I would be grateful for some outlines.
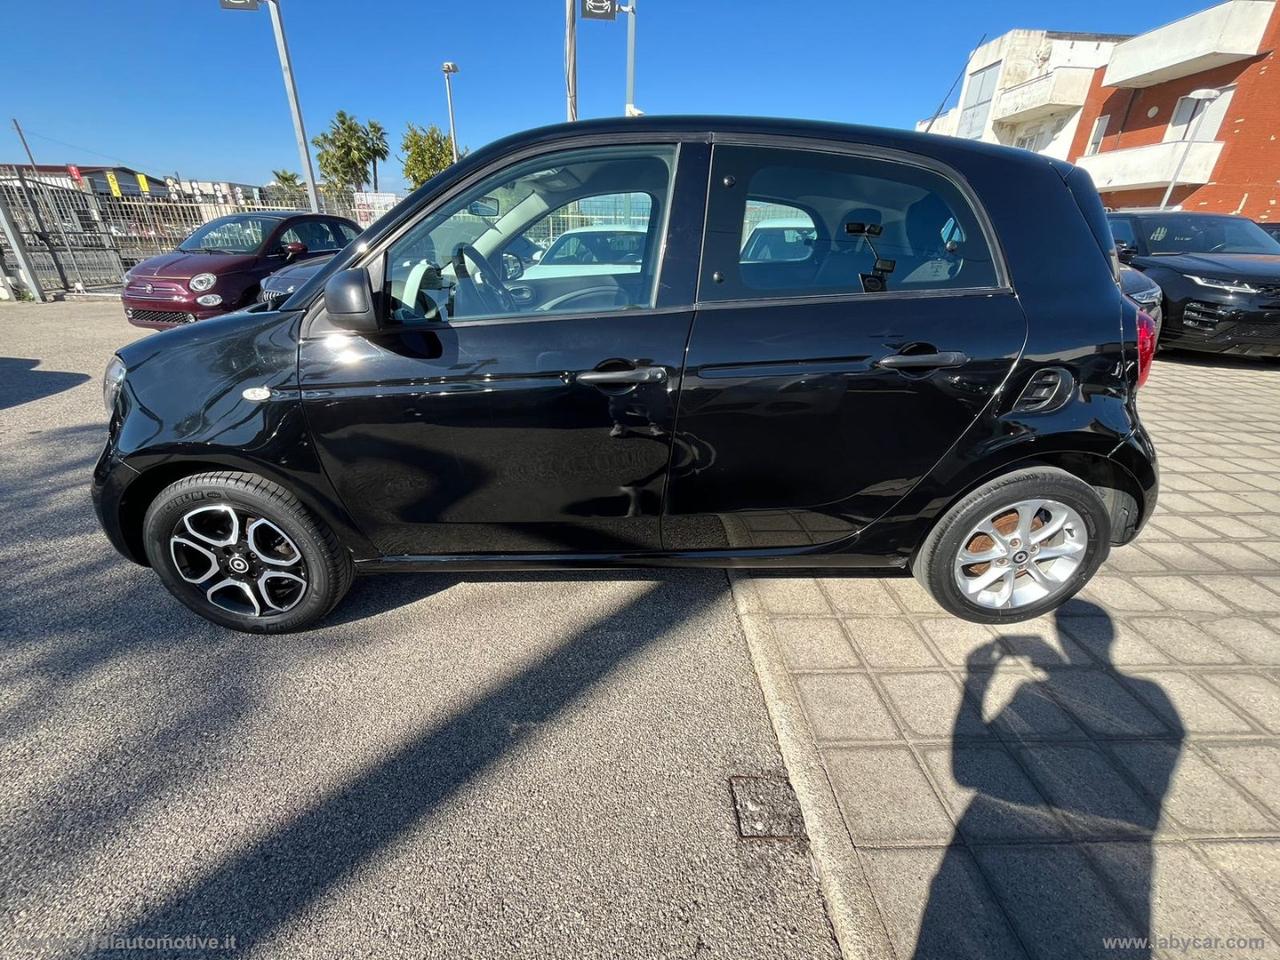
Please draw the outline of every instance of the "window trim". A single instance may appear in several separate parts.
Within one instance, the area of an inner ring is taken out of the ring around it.
[[[854,293],[850,292],[779,295],[757,298],[703,299],[703,277],[707,254],[707,221],[713,193],[709,179],[706,194],[707,212],[704,213],[695,304],[700,310],[718,304],[744,305],[845,300],[850,298],[899,299],[915,299],[924,296],[978,294],[987,295],[1012,291],[1006,257],[988,212],[969,182],[958,170],[935,158],[893,148],[854,143],[841,143],[810,138],[779,135],[720,134],[712,137],[711,165],[714,170],[715,146],[790,149],[884,161],[925,169],[948,180],[969,204],[989,249],[996,278],[996,285]]]

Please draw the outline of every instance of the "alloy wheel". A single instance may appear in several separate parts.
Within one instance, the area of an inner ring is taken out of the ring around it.
[[[992,609],[1017,609],[1061,593],[1071,586],[1074,575],[1084,562],[1088,546],[1086,527],[1079,513],[1061,502],[1047,499],[1030,499],[1016,502],[988,514],[965,537],[953,563],[955,581],[964,596],[977,605]]]
[[[177,574],[209,603],[223,610],[240,616],[265,617],[290,611],[304,598],[308,588],[308,572],[302,553],[292,539],[271,520],[228,505],[200,506],[185,513],[175,525],[169,540],[169,552]]]

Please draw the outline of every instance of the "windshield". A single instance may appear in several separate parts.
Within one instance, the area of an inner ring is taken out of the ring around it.
[[[600,264],[624,264],[639,263],[644,249],[645,234],[637,231],[586,231],[565,233],[548,249],[541,262],[545,264],[577,265]]]
[[[277,218],[240,215],[213,220],[199,228],[177,247],[182,252],[210,252],[244,254],[254,253],[258,251],[272,231],[281,222]]]
[[[1151,255],[1191,253],[1266,254],[1280,255],[1280,244],[1250,220],[1234,217],[1176,213],[1139,217],[1136,222]]]

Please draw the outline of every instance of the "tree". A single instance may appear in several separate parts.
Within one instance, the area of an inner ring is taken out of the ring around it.
[[[401,146],[403,153],[403,169],[406,180],[416,189],[432,177],[448,168],[452,162],[452,151],[449,137],[434,123],[425,128],[409,122]]]
[[[326,182],[339,190],[358,190],[367,180],[370,159],[366,131],[354,116],[340,109],[330,124],[329,129],[313,138],[312,142],[317,149],[317,163]]]
[[[292,203],[300,199],[304,191],[304,187],[299,174],[286,170],[272,170],[274,183],[264,188],[264,193],[270,202]]]
[[[378,169],[377,165],[380,160],[385,161],[389,156],[389,148],[385,128],[375,120],[371,120],[364,126],[365,136],[365,148],[372,167],[372,183],[374,192],[378,192]]]

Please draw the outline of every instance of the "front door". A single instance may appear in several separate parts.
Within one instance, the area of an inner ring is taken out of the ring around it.
[[[931,469],[991,400],[1023,347],[1027,328],[1020,306],[1007,286],[989,235],[966,192],[943,171],[904,157],[723,144],[715,148],[697,312],[688,352],[663,539],[668,549],[814,549],[842,540],[881,517]]]
[[[683,357],[692,315],[692,273],[680,290],[662,276],[664,239],[675,226],[672,198],[678,154],[675,144],[586,148],[544,156],[506,168],[436,206],[367,261],[381,266],[386,326],[373,337],[334,335],[303,340],[300,367],[305,410],[326,471],[358,524],[385,556],[509,553],[622,554],[655,550]],[[614,277],[590,270],[560,270],[553,298],[520,296],[508,250],[515,238],[539,236],[548,244],[565,231],[590,226],[636,236],[634,268]],[[615,208],[588,202],[592,197],[642,194],[646,202]],[[698,194],[705,195],[705,153]]]

